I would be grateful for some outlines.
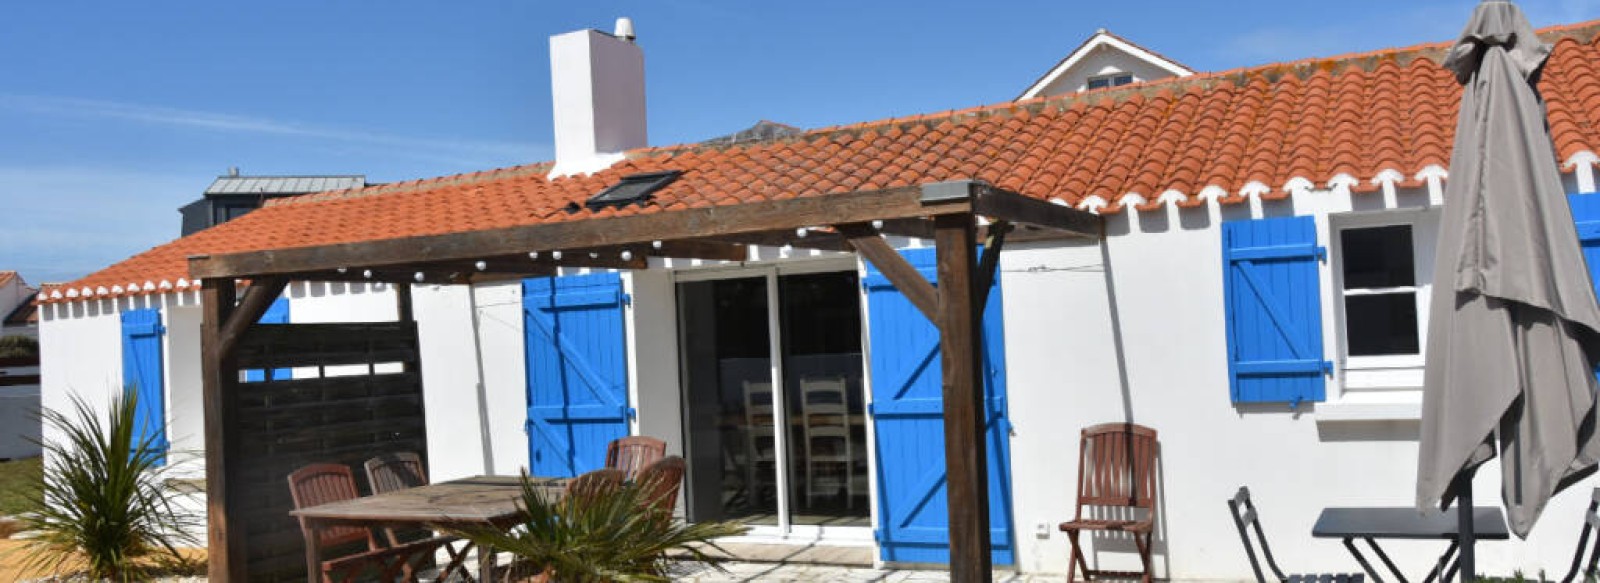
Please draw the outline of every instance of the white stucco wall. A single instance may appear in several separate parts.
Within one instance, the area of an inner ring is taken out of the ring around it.
[[[1228,392],[1219,213],[1203,208],[1135,219],[1129,213],[1108,217],[1108,244],[1115,305],[1107,303],[1105,265],[1098,245],[1018,245],[1003,256],[1010,411],[1017,430],[1012,442],[1019,563],[1026,571],[1065,572],[1069,545],[1053,525],[1072,517],[1080,429],[1097,423],[1129,420],[1158,429],[1162,443],[1161,490],[1155,548],[1159,574],[1178,579],[1239,579],[1252,577],[1225,502],[1241,486],[1250,486],[1278,561],[1291,571],[1354,571],[1357,567],[1337,541],[1312,539],[1309,531],[1322,508],[1329,506],[1408,506],[1414,497],[1418,423],[1414,421],[1332,421],[1319,418],[1319,406],[1233,405]],[[1479,571],[1507,575],[1516,570],[1559,576],[1569,562],[1593,479],[1553,500],[1529,541],[1480,543]],[[1091,561],[1107,568],[1138,564],[1130,540],[1112,537],[1091,537]],[[1443,543],[1383,544],[1409,572],[1423,572]],[[1477,490],[1480,505],[1498,503],[1498,469],[1491,464],[1479,472]],[[1268,205],[1268,213],[1338,206],[1308,199]],[[1112,314],[1120,324],[1123,361],[1118,361]],[[1229,218],[1249,218],[1248,210],[1227,210]],[[1330,400],[1340,393],[1336,382],[1329,381]]]

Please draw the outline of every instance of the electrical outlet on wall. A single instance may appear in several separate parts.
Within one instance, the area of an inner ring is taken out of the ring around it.
[[[1038,522],[1036,525],[1036,537],[1040,539],[1046,539],[1050,537],[1050,531],[1049,524],[1045,522]]]

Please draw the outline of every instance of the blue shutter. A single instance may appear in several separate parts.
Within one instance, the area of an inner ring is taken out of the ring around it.
[[[619,273],[604,273],[587,275],[536,278],[524,280],[524,312],[528,407],[526,427],[530,446],[530,471],[537,476],[568,477],[603,467],[608,442],[627,435],[632,409],[628,406],[624,314],[626,300]]]
[[[1223,223],[1224,283],[1231,396],[1235,403],[1268,402],[1289,402],[1293,407],[1304,401],[1325,400],[1325,374],[1331,372],[1332,363],[1324,359],[1319,262],[1325,258],[1325,249],[1316,245],[1316,229],[1313,217],[1287,217]]]
[[[938,329],[875,268],[870,266],[863,284],[867,292],[873,402],[871,408],[877,447],[879,528],[876,533],[883,561],[948,564],[949,527],[942,408],[942,385]],[[1009,430],[1005,399],[1003,313],[998,278],[989,294],[982,328],[986,397],[985,424],[988,464],[989,511],[994,564],[1015,564],[1009,469]],[[901,252],[929,281],[936,281],[936,254],[932,248]]]
[[[288,324],[290,320],[290,305],[288,299],[281,297],[274,301],[258,320],[258,324]],[[254,369],[246,370],[246,382],[261,382],[269,380],[278,381],[292,379],[292,369],[284,369],[274,369],[269,372],[261,369]]]
[[[1597,292],[1600,292],[1600,196],[1592,195],[1570,195],[1568,199],[1572,215],[1576,224],[1577,237],[1592,280],[1596,285]]]
[[[161,323],[160,312],[156,309],[127,310],[121,313],[123,382],[124,390],[137,396],[137,424],[134,430],[134,439],[139,443],[149,442],[161,453],[156,461],[157,465],[164,465],[168,443],[165,433],[165,414],[162,348],[162,337],[165,331]]]

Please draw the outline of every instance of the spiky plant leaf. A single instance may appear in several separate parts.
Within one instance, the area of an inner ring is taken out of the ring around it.
[[[714,539],[744,534],[749,527],[731,522],[682,523],[651,502],[659,490],[652,484],[634,482],[592,496],[566,497],[554,500],[523,473],[521,503],[526,518],[510,532],[486,528],[459,530],[455,532],[479,546],[513,554],[521,562],[554,572],[554,581],[578,583],[670,581],[666,574],[673,560],[668,553],[679,552],[695,560],[716,566],[718,559],[705,553],[703,547],[717,548]]]
[[[164,452],[156,430],[144,438],[136,436],[138,416],[136,391],[130,390],[114,397],[104,414],[74,394],[71,413],[47,409],[41,413],[42,421],[60,435],[60,440],[40,442],[47,455],[41,490],[29,500],[34,509],[20,518],[24,529],[35,534],[18,549],[27,555],[22,562],[25,570],[60,574],[80,572],[96,580],[131,581],[144,580],[151,565],[184,561],[177,548],[199,544],[190,531],[199,524],[198,518],[175,508],[162,484]]]

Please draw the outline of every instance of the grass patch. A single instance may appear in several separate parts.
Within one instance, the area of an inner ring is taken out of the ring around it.
[[[31,509],[29,499],[36,496],[42,484],[42,458],[37,457],[0,463],[0,515],[16,515]]]

